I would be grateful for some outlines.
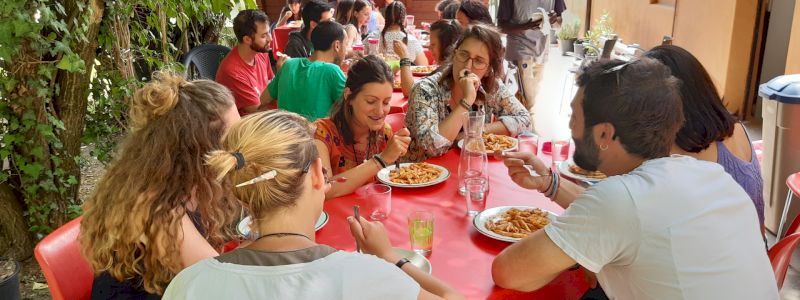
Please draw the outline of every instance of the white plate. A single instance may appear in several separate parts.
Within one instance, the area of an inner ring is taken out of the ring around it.
[[[518,149],[519,144],[519,140],[515,138],[509,137],[510,138],[511,138],[514,144],[515,145],[511,148],[502,151],[514,151]],[[464,143],[464,139],[462,139],[458,141],[457,146],[461,149],[465,148],[464,147],[463,145]],[[493,155],[494,153],[493,149],[492,151],[487,150],[486,153],[488,155]]]
[[[415,76],[426,76],[436,70],[438,66],[434,65],[430,66],[411,66],[410,69],[412,71],[412,75]],[[429,69],[431,70],[426,70]]]
[[[237,226],[237,230],[241,235],[246,237],[250,235],[250,230],[249,226],[251,222],[250,216],[247,216],[241,220]],[[326,225],[329,220],[329,216],[324,210],[319,217],[315,224],[315,231],[319,230]]]
[[[410,263],[414,265],[424,271],[431,275],[432,271],[432,266],[429,260],[423,256],[411,250],[404,249],[393,247],[393,252],[405,258],[409,259]]]
[[[395,166],[393,165],[388,166],[378,172],[377,177],[379,181],[385,184],[393,187],[414,188],[431,186],[445,181],[450,175],[449,170],[441,166],[433,164],[428,164],[437,168],[442,171],[438,178],[426,183],[414,184],[407,184],[395,183],[390,180],[389,176],[391,171],[395,169]],[[407,167],[414,163],[401,163],[400,168]]]
[[[534,209],[537,207],[525,206],[502,206],[500,207],[496,207],[484,210],[473,218],[473,226],[482,234],[494,239],[513,243],[522,239],[520,238],[514,238],[498,234],[488,229],[485,225],[486,221],[501,215],[512,208],[523,209]],[[556,215],[549,211],[542,209],[544,211],[548,213],[551,222],[555,221]]]
[[[561,174],[566,177],[591,183],[593,184],[601,181],[605,179],[592,178],[582,175],[571,172],[569,166],[575,163],[571,159],[561,162],[558,167]]]

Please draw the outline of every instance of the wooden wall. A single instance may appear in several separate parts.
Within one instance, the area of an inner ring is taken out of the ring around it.
[[[800,3],[795,2],[792,27],[787,58],[786,63],[786,74],[800,74]]]
[[[258,0],[256,1],[260,8],[266,12],[269,17],[270,22],[277,22],[281,10],[285,4],[285,0]]]
[[[759,0],[705,0],[701,1],[691,0],[632,0],[624,1],[602,0],[592,0],[592,16],[594,20],[606,10],[612,16],[616,30],[625,43],[637,43],[647,48],[658,45],[664,35],[672,35],[674,44],[685,48],[694,54],[707,69],[722,95],[728,109],[736,113],[742,113],[744,102],[750,97],[748,89],[748,79],[751,75],[750,71],[752,46],[758,8]]]

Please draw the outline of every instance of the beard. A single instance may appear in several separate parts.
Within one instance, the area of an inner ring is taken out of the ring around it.
[[[599,153],[599,149],[596,144],[592,134],[591,130],[586,130],[583,137],[580,140],[576,139],[574,140],[576,148],[573,157],[574,163],[579,167],[587,171],[598,171],[600,162]]]
[[[268,44],[263,46],[264,47],[259,46],[254,43],[250,45],[250,49],[256,52],[261,53],[267,53],[269,50]]]

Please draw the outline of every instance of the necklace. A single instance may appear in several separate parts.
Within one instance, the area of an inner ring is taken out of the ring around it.
[[[365,149],[365,154],[364,158],[362,162],[366,162],[369,157],[369,153],[371,146],[371,140],[368,139],[368,141],[367,145]],[[359,163],[358,154],[356,150],[355,145],[356,143],[354,142],[351,146],[353,152],[354,160],[357,163]]]
[[[312,241],[309,237],[303,234],[298,233],[284,232],[280,232],[278,233],[273,233],[262,235],[254,241],[254,242],[266,237],[270,237],[272,236],[277,237],[294,236],[298,236],[303,237],[309,240],[310,241]]]

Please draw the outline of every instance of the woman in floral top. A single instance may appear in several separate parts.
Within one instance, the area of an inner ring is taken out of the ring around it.
[[[350,67],[342,100],[335,103],[331,110],[331,117],[316,120],[315,144],[319,152],[323,167],[335,178],[344,177],[347,181],[334,184],[326,194],[328,199],[351,193],[356,189],[373,180],[378,171],[386,164],[391,164],[405,154],[411,139],[408,130],[404,128],[393,134],[389,125],[385,123],[385,117],[389,113],[393,87],[393,75],[389,67],[380,58],[370,55],[358,61]]]
[[[530,129],[532,122],[529,112],[525,108],[503,85],[498,79],[502,77],[504,50],[500,40],[500,34],[492,27],[480,24],[474,24],[467,28],[457,43],[452,57],[442,70],[427,77],[415,84],[409,100],[409,109],[405,121],[410,130],[412,139],[406,159],[410,161],[420,161],[445,154],[452,145],[458,136],[463,124],[463,113],[482,106],[486,113],[487,122],[484,131],[488,133],[513,136]]]

